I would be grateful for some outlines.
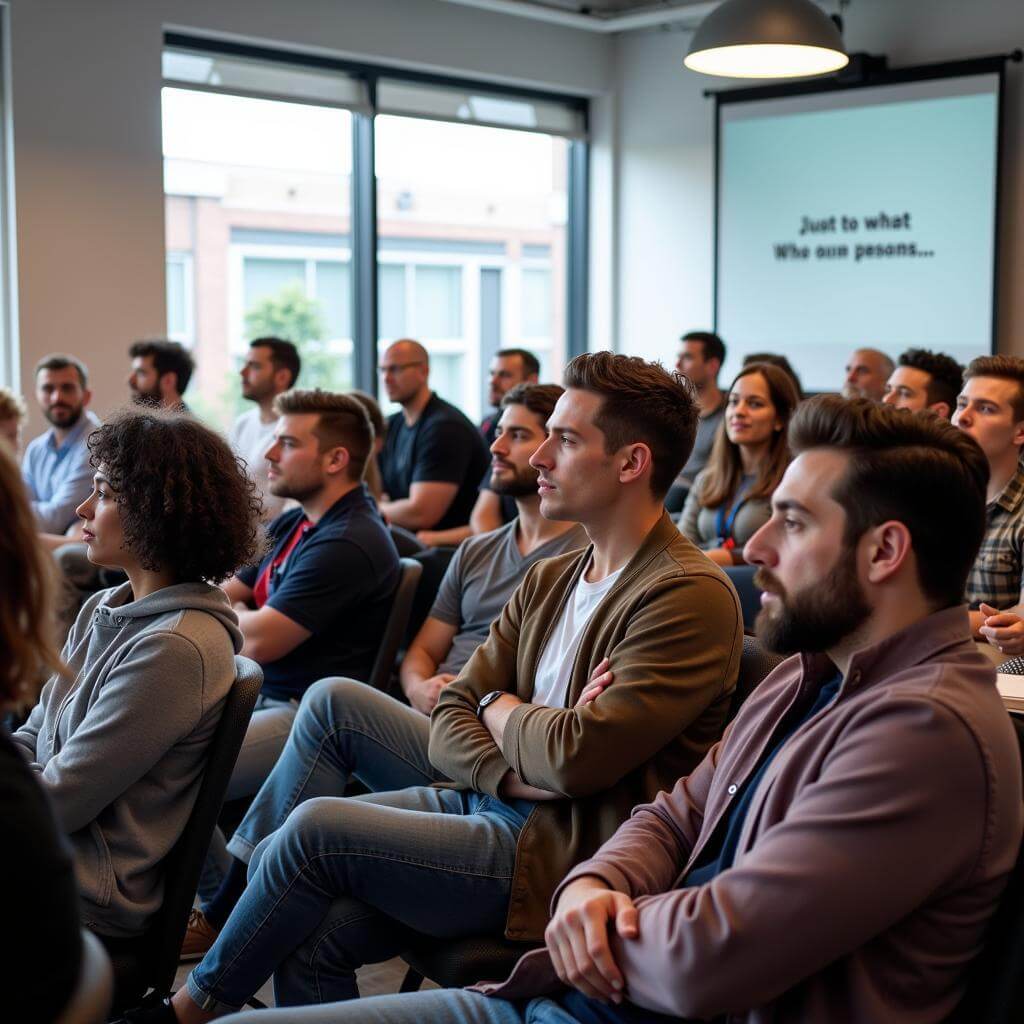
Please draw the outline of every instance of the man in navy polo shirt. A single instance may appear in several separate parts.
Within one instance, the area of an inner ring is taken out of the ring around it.
[[[259,565],[246,568],[222,585],[236,610],[245,639],[242,654],[259,662],[264,672],[264,684],[228,790],[229,800],[255,793],[274,764],[287,738],[300,698],[310,684],[329,675],[367,679],[383,633],[399,577],[398,552],[361,479],[373,442],[373,429],[361,404],[350,396],[317,390],[292,390],[278,396],[274,407],[280,417],[267,456],[270,493],[297,501],[300,507],[281,514],[270,524],[271,550]]]

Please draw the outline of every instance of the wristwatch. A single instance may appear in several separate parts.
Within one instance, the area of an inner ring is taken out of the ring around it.
[[[499,690],[495,690],[489,692],[482,697],[477,705],[476,712],[477,717],[482,719],[482,715],[485,708],[502,696],[505,695],[506,691]]]

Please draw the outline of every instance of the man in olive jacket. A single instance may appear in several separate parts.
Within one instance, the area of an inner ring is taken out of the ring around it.
[[[355,967],[395,956],[416,932],[445,937],[487,933],[540,942],[551,896],[564,873],[608,839],[637,803],[646,802],[696,766],[724,728],[743,648],[739,600],[724,574],[680,534],[663,509],[663,497],[692,448],[697,412],[689,382],[639,358],[599,353],[577,357],[565,371],[566,390],[548,423],[548,437],[530,460],[539,473],[541,512],[547,518],[582,522],[592,542],[586,551],[537,562],[456,680],[445,688],[431,719],[428,762],[417,766],[422,777],[445,782],[350,798],[307,799],[253,852],[248,886],[211,949],[173,1001],[180,1020],[204,1020],[242,1005],[273,971],[278,1006],[357,997]],[[398,715],[377,726],[382,760],[427,761],[406,738]]]

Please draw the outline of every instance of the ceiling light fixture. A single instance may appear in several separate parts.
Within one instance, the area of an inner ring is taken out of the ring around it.
[[[849,62],[837,23],[811,0],[725,0],[702,21],[694,35],[684,63],[687,68],[705,74],[730,77],[760,79],[802,77],[827,73],[841,69]]]

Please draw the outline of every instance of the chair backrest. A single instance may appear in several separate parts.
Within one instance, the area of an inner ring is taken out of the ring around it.
[[[182,942],[195,895],[201,870],[225,795],[263,680],[262,668],[255,662],[242,656],[235,656],[236,677],[210,745],[202,782],[187,825],[165,861],[165,887],[163,904],[146,934],[149,951],[145,971],[147,984],[160,992],[169,992],[177,969]]]
[[[103,1024],[112,1005],[114,986],[113,972],[110,960],[100,940],[86,929],[82,929],[82,955],[78,981],[70,1000],[53,1024]]]
[[[971,966],[966,994],[950,1019],[949,1024],[1016,1024],[1024,1019],[1024,847],[1022,847],[998,908],[991,922],[981,951]],[[1016,716],[1012,717],[1024,762],[1024,720]]]
[[[400,561],[401,572],[399,582],[395,592],[392,605],[370,677],[367,681],[373,687],[383,691],[387,691],[397,654],[405,633],[417,588],[422,571],[422,565],[414,559],[403,557]]]
[[[756,637],[745,635],[743,639],[743,647],[735,692],[729,715],[729,722],[735,717],[742,705],[754,690],[774,668],[784,660],[783,656],[767,651]]]

